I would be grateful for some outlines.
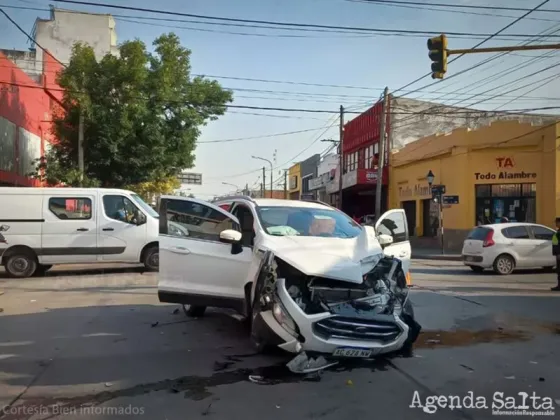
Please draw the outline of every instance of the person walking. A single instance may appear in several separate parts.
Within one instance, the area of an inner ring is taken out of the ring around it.
[[[557,230],[555,234],[553,235],[552,240],[552,252],[556,259],[556,265],[557,283],[556,287],[551,288],[552,291],[560,291],[560,217],[557,217],[555,221],[556,226]]]

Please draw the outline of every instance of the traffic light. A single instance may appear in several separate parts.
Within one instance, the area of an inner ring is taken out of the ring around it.
[[[442,35],[432,38],[428,40],[427,44],[429,51],[429,57],[432,61],[431,69],[432,71],[432,79],[443,79],[445,74],[447,70],[447,38],[443,33]]]

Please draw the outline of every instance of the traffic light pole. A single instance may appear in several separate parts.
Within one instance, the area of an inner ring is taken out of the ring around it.
[[[447,50],[447,55],[466,54],[480,53],[501,52],[519,51],[542,50],[547,50],[560,49],[560,44],[546,44],[544,45],[531,45],[515,46],[493,47],[486,48],[468,49],[463,49]]]

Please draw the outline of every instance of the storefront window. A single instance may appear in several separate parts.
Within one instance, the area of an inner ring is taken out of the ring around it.
[[[476,205],[476,225],[499,223],[502,217],[506,217],[511,222],[519,222],[536,223],[536,184],[490,184],[488,185],[475,185]]]

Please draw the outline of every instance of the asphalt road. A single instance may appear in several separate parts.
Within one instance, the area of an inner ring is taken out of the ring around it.
[[[291,358],[284,355],[264,356],[254,354],[241,323],[224,311],[210,311],[202,319],[189,319],[175,306],[158,304],[156,292],[156,274],[144,274],[133,268],[81,272],[58,269],[46,277],[19,281],[5,279],[0,272],[0,330],[0,419],[123,419],[141,415],[148,419],[294,419],[389,418],[484,419],[493,417],[491,407],[495,391],[516,398],[515,406],[523,405],[517,392],[523,391],[552,399],[554,415],[547,418],[560,418],[560,294],[548,291],[554,283],[554,274],[539,272],[520,273],[504,277],[490,274],[476,274],[456,262],[424,261],[413,263],[413,302],[423,330],[411,357],[389,357],[370,362],[341,364],[316,376],[290,375],[283,365]],[[462,399],[470,393],[475,397],[485,397],[488,408],[456,409],[437,407],[435,414],[426,414],[418,405],[431,396],[454,396]],[[249,376],[261,377],[258,383],[251,382]],[[416,394],[416,408],[411,407]]]

